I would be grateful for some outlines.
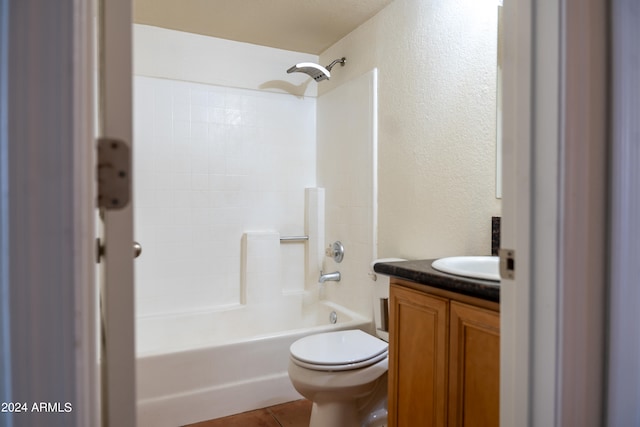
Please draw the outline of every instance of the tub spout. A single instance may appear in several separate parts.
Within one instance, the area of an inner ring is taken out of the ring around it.
[[[335,281],[339,282],[341,278],[341,275],[339,271],[338,271],[331,273],[323,274],[322,270],[320,273],[319,283],[323,283],[327,281]]]

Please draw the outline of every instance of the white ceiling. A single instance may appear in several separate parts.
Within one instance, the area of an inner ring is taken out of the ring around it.
[[[312,54],[319,54],[392,2],[394,0],[134,0],[134,22],[188,32]]]

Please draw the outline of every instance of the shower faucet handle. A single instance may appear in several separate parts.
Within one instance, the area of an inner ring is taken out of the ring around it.
[[[336,241],[325,249],[325,256],[332,258],[337,263],[341,263],[344,257],[344,247],[340,241]]]

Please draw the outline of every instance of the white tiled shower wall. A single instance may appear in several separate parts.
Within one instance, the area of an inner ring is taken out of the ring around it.
[[[272,231],[295,235],[304,233],[304,189],[316,184],[316,98],[157,78],[134,76],[134,152],[136,213],[135,218],[136,239],[142,243],[144,253],[136,262],[136,307],[138,316],[166,313],[203,310],[240,303],[241,238],[245,231]],[[300,267],[283,269],[291,290],[304,287],[304,245],[283,245],[281,254],[287,265]]]
[[[346,81],[316,101],[319,85],[303,73],[286,74],[286,69],[297,62],[318,62],[317,56],[141,25],[134,25],[134,92],[135,232],[144,252],[136,262],[136,315],[145,316],[219,309],[258,299],[262,303],[278,294],[306,290],[370,317],[372,308],[369,263],[376,253],[375,218],[376,207],[375,158],[377,119],[375,70]],[[338,265],[324,255],[324,248],[335,240],[342,240],[346,249],[345,261]],[[308,244],[276,244],[274,232],[284,235],[310,234]],[[342,271],[344,280],[318,286],[319,269]],[[279,253],[261,253],[259,248],[279,248]],[[279,270],[270,264],[280,262]]]

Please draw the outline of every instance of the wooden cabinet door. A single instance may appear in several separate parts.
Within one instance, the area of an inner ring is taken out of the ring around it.
[[[450,371],[449,384],[449,425],[457,427],[497,427],[499,423],[499,411],[500,325],[499,313],[492,311],[452,301],[450,305],[450,352],[449,367]]]
[[[447,387],[448,300],[401,287],[391,285],[390,297],[389,395],[389,427],[426,427],[446,425]]]

